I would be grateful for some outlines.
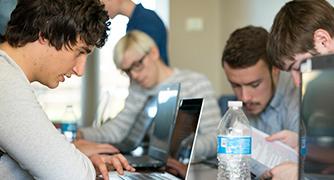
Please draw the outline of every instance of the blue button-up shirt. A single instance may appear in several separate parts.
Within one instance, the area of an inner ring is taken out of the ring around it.
[[[248,116],[250,124],[254,127],[268,134],[272,134],[278,132],[282,130],[290,130],[298,133],[299,125],[299,116],[300,118],[299,109],[299,88],[294,85],[293,80],[290,73],[284,72],[280,72],[280,74],[276,90],[274,96],[267,107],[265,109],[260,115],[256,117],[252,117]]]

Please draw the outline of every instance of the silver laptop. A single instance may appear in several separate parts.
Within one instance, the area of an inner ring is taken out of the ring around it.
[[[169,158],[172,158],[187,166],[187,172],[188,170],[188,165],[190,161],[193,147],[193,143],[197,133],[200,122],[200,117],[202,109],[203,102],[203,98],[196,98],[191,99],[182,99],[179,106],[176,119],[175,126],[172,131],[171,142],[169,148],[167,152]],[[185,177],[182,177],[168,173],[166,170],[166,159],[163,166],[159,169],[150,169],[149,171],[129,172],[125,172],[125,175],[121,176],[114,171],[109,173],[109,178],[112,179],[149,179],[182,179]]]
[[[303,135],[302,130],[306,128],[306,143],[304,147],[300,147],[299,153],[300,161],[299,176],[301,180],[305,176],[311,179],[334,179],[334,55],[327,55],[325,56],[320,56],[309,59],[301,65],[301,122],[305,128],[300,128],[300,144],[302,145]]]
[[[158,94],[157,99],[157,105],[156,114],[153,120],[153,131],[151,135],[148,150],[148,154],[141,156],[135,156],[127,155],[125,156],[131,165],[136,168],[158,168],[164,166],[166,162],[169,150],[170,143],[175,123],[177,109],[178,107],[180,85],[178,82],[173,84],[168,84],[161,88]]]

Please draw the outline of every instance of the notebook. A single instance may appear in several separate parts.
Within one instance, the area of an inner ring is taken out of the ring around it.
[[[299,165],[299,176],[301,179],[304,175],[310,179],[334,179],[334,55],[328,55],[324,56],[319,56],[308,59],[301,65],[301,113],[300,111],[301,118],[301,122],[304,128],[300,127],[300,136]],[[303,137],[303,129],[306,129],[306,143],[302,143]]]
[[[203,102],[203,98],[193,98],[191,99],[182,99],[179,106],[176,119],[175,125],[172,132],[171,141],[168,151],[167,150],[169,158],[173,158],[183,164],[187,167],[187,174],[188,172],[188,165],[190,161],[191,157],[191,153],[193,148],[193,144],[197,133],[200,122],[200,117],[202,109]],[[178,177],[171,174],[165,171],[166,162],[166,158],[162,167],[156,171],[136,172],[125,172],[125,175],[121,176],[116,173],[115,171],[109,172],[109,178],[112,179],[182,179],[182,177]],[[155,142],[153,138],[151,143]]]

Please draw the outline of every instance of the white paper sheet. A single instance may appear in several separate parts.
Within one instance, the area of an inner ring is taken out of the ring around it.
[[[251,170],[257,177],[261,175],[266,171],[269,170],[279,164],[286,161],[290,161],[298,163],[298,155],[296,151],[290,147],[278,141],[273,142],[269,142],[264,139],[269,135],[255,128],[252,128],[252,149]]]

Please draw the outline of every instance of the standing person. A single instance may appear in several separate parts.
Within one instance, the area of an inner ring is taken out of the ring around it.
[[[59,133],[48,118],[36,98],[30,83],[36,81],[50,88],[56,88],[60,82],[65,81],[65,76],[69,78],[73,75],[81,76],[84,72],[84,68],[87,56],[94,48],[103,46],[106,40],[108,28],[107,24],[108,16],[98,0],[20,0],[12,13],[3,37],[5,41],[0,44],[0,148],[0,173],[2,179],[96,179],[96,173],[94,167],[101,172],[105,179],[108,179],[108,172],[105,163],[110,164],[122,174],[124,168],[128,170],[134,170],[128,164],[124,157],[120,155],[110,156],[92,155],[88,158],[78,150]]]
[[[238,100],[242,101],[245,112],[252,126],[268,134],[271,134],[286,130],[298,132],[299,114],[297,113],[299,109],[299,90],[294,85],[290,74],[285,72],[280,72],[277,68],[272,66],[267,56],[266,45],[269,34],[263,27],[247,26],[238,29],[233,32],[228,39],[222,55],[222,66],[227,77]]]
[[[188,70],[183,70],[166,66],[162,61],[157,47],[152,38],[145,33],[137,30],[134,30],[127,33],[116,45],[114,51],[114,59],[116,66],[128,75],[130,79],[129,95],[126,100],[124,109],[115,117],[98,128],[83,128],[78,130],[78,137],[96,142],[109,143],[121,143],[128,134],[130,130],[140,130],[140,128],[130,129],[137,120],[141,122],[145,121],[145,116],[142,110],[147,100],[152,96],[156,96],[161,87],[168,83],[174,83],[178,82],[181,84],[180,95],[181,98],[192,98],[201,97],[205,98],[200,123],[198,136],[196,137],[195,152],[194,158],[198,160],[207,157],[215,156],[216,150],[216,128],[219,122],[220,117],[220,113],[217,101],[214,95],[213,87],[207,77],[199,73]],[[135,142],[140,137],[130,137]]]
[[[105,8],[108,12],[109,18],[114,18],[115,16],[120,14],[129,17],[129,22],[128,22],[126,31],[137,30],[143,31],[147,34],[154,40],[157,45],[159,49],[160,55],[163,61],[166,65],[170,65],[169,64],[167,41],[167,30],[163,22],[159,16],[153,11],[145,8],[140,4],[136,4],[131,0],[100,0],[105,4]]]
[[[334,52],[334,8],[325,0],[295,0],[286,3],[280,10],[275,17],[270,33],[267,48],[269,58],[273,65],[283,70],[289,71],[292,73],[296,85],[300,84],[299,68],[302,62],[308,58],[318,55],[322,55],[332,53]],[[297,171],[298,165],[294,163],[285,163],[287,164],[280,165],[272,169],[269,175],[274,179],[298,179]],[[291,139],[288,135],[280,138],[286,140]]]

